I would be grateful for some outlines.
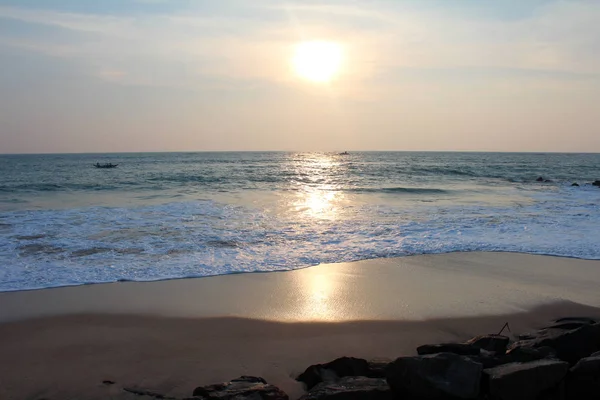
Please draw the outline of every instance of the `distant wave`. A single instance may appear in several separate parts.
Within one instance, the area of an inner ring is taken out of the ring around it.
[[[442,194],[449,193],[449,191],[441,189],[433,188],[425,188],[403,187],[386,187],[382,188],[356,188],[344,189],[347,191],[362,193],[399,193],[414,194]]]
[[[83,184],[60,184],[30,183],[28,184],[0,185],[0,192],[5,192],[9,193],[18,192],[52,192],[70,190],[112,190],[117,188],[117,186],[111,185]],[[132,184],[125,182],[118,184],[124,186]]]
[[[414,167],[410,168],[410,172],[415,174],[438,175],[444,175],[465,176],[469,176],[474,177],[479,175],[470,170],[464,169],[449,168],[441,167]]]

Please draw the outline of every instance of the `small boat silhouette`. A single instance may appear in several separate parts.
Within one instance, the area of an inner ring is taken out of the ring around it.
[[[348,155],[350,154],[346,151],[342,152],[337,154],[341,155]]]
[[[103,168],[105,169],[110,168],[114,168],[118,166],[120,164],[104,163],[105,164],[96,163],[94,166],[97,168]]]

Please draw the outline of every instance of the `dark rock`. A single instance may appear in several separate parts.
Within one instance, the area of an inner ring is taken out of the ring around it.
[[[570,322],[577,322],[586,323],[590,325],[592,325],[598,322],[596,319],[588,317],[563,317],[565,318],[560,318],[554,321],[555,323]]]
[[[592,185],[595,186],[600,187],[600,180],[597,180],[593,182]]]
[[[469,344],[459,343],[444,343],[442,344],[424,345],[417,347],[417,353],[420,355],[425,355],[441,353],[451,353],[459,355],[480,355],[480,348],[473,346]]]
[[[479,393],[479,388],[482,370],[482,365],[471,360],[467,357],[449,353],[438,353],[438,354],[410,357],[401,357],[389,364],[386,370],[386,377],[392,391],[397,398],[412,397],[427,399],[436,399],[451,396],[468,399],[477,397]]]
[[[487,353],[485,354],[483,353],[477,356],[466,356],[471,360],[480,364],[481,364],[483,369],[496,367],[497,366],[511,362],[511,361],[506,359],[503,354],[502,356],[497,356],[492,353]]]
[[[155,398],[161,400],[176,400],[175,398],[171,397],[158,393],[146,390],[141,389],[129,388],[123,388],[124,391],[134,394],[138,396],[143,396]]]
[[[506,354],[495,353],[482,350],[481,354],[477,356],[468,356],[468,358],[475,362],[481,363],[484,369],[493,368],[502,365],[518,362],[526,362],[535,361],[547,358],[555,359],[556,357],[554,350],[548,347],[534,348],[520,347],[508,351]]]
[[[392,400],[392,394],[390,388],[385,379],[378,378],[356,377],[345,377],[336,382],[324,382],[319,384],[309,391],[309,393],[301,397],[300,400]]]
[[[571,186],[575,187],[579,187],[580,185],[579,184],[575,182],[574,184],[573,182]]]
[[[544,180],[544,178],[540,176],[541,177],[539,177],[535,180],[538,182],[543,182]]]
[[[385,370],[387,366],[393,360],[386,358],[375,358],[377,359],[372,359],[368,361],[369,370],[368,377],[375,378],[385,378]]]
[[[370,374],[369,363],[364,359],[349,357],[342,357],[325,364],[310,365],[303,373],[295,379],[304,383],[309,390],[321,382],[335,381],[339,378],[349,376],[369,376]]]
[[[499,400],[536,400],[540,394],[546,391],[557,387],[565,376],[569,368],[568,363],[555,360],[539,360],[527,363],[512,363],[503,365],[493,368],[484,370],[484,379],[487,381],[485,385],[491,398]]]
[[[594,319],[586,317],[570,317],[568,318],[563,318],[556,320],[554,324],[547,327],[541,330],[542,332],[549,329],[554,329],[573,330],[581,327],[587,325],[592,325],[598,322]]]
[[[541,331],[539,336],[533,339],[519,341],[510,346],[510,349],[529,347],[529,348],[550,347],[556,352],[556,356],[562,360],[566,361],[573,365],[580,359],[600,350],[600,324],[596,323],[592,325],[584,325],[574,330],[552,329]]]
[[[509,350],[506,353],[502,358],[504,362],[502,364],[518,362],[522,363],[540,360],[547,358],[556,358],[556,354],[553,348],[543,346],[538,348],[524,347],[516,347]]]
[[[574,330],[586,325],[590,325],[591,324],[580,322],[559,322],[544,328],[540,331],[540,333],[544,333],[545,331],[554,329],[557,330]]]
[[[231,400],[289,400],[288,396],[277,387],[266,383],[263,378],[246,376],[242,376],[229,382],[198,387],[194,390],[193,395],[195,398],[206,399]]]
[[[538,336],[534,333],[526,333],[524,334],[520,334],[516,335],[519,341],[527,340],[531,340],[536,338]]]
[[[596,353],[599,355],[581,359],[576,365],[571,368],[567,378],[567,399],[579,400],[594,399],[600,398],[600,353]]]
[[[473,347],[497,353],[505,353],[510,340],[507,336],[491,334],[487,334],[489,335],[485,335],[474,337],[465,343]]]
[[[267,384],[266,380],[263,377],[246,376],[245,375],[238,378],[236,378],[230,381],[231,382],[241,382],[256,383],[260,383]]]

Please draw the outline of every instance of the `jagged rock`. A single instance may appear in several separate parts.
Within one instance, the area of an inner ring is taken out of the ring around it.
[[[497,353],[505,353],[510,340],[507,336],[492,334],[488,334],[475,337],[466,342],[470,346],[492,352]]]
[[[376,358],[368,361],[369,371],[368,377],[375,378],[385,378],[385,370],[387,366],[393,360],[386,358]]]
[[[484,379],[486,388],[491,398],[498,400],[536,400],[541,393],[558,386],[567,373],[569,366],[566,362],[555,360],[540,360],[526,363],[512,363],[503,365],[493,368],[484,370]]]
[[[544,180],[544,178],[540,176],[541,177],[539,177],[535,180],[538,182],[543,182]]]
[[[469,344],[459,343],[444,343],[442,344],[422,345],[417,348],[417,353],[420,355],[425,355],[441,353],[451,353],[459,355],[480,355],[480,348],[473,346]]]
[[[575,182],[574,184],[573,182],[571,186],[575,187],[579,187],[580,185],[579,184]]]
[[[369,365],[367,361],[363,359],[350,357],[342,357],[325,364],[318,364],[309,366],[303,373],[295,379],[304,383],[309,390],[321,382],[332,382],[342,377],[351,376],[369,376],[370,372]]]
[[[392,394],[390,388],[385,379],[377,378],[370,378],[359,376],[361,377],[345,377],[336,382],[324,382],[319,384],[310,390],[309,393],[301,397],[300,400],[392,400]]]
[[[550,347],[556,352],[557,357],[573,365],[580,359],[600,350],[600,324],[596,323],[592,325],[584,325],[574,330],[552,329],[541,331],[539,336],[532,339],[519,341],[510,346],[510,349],[529,347],[529,348]]]
[[[196,388],[193,393],[194,398],[205,399],[228,400],[289,400],[288,395],[275,386],[268,384],[263,378],[257,377],[243,376],[228,382],[199,387]]]
[[[439,353],[435,354],[412,357],[401,357],[389,364],[386,370],[386,377],[392,391],[397,398],[403,398],[412,396],[417,398],[434,399],[451,396],[469,399],[478,397],[482,369],[482,365],[471,360],[467,357],[449,353]]]
[[[600,398],[600,352],[589,357],[583,358],[574,366],[571,368],[567,378],[567,400],[590,400]]]

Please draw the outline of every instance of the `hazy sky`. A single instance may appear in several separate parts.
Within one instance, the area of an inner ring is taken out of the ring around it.
[[[0,152],[68,152],[214,150],[475,150],[504,151],[579,151],[600,152],[600,0],[511,0],[388,0],[332,1],[216,0],[0,0]],[[338,42],[344,55],[340,72],[330,83],[314,83],[301,78],[290,68],[296,44],[314,40]]]

